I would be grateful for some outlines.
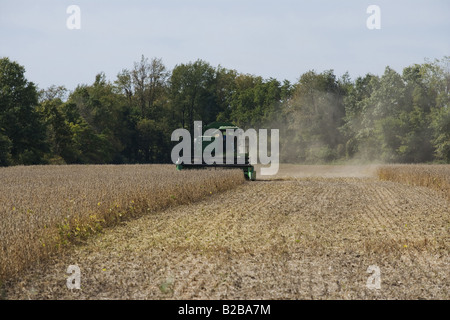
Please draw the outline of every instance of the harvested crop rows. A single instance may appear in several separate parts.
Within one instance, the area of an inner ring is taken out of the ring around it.
[[[28,271],[17,279],[7,281],[3,287],[3,297],[12,299],[271,299],[448,299],[450,283],[449,275],[449,201],[431,188],[405,185],[389,181],[380,181],[372,176],[370,170],[358,175],[338,170],[330,177],[296,174],[285,175],[281,173],[280,178],[246,183],[235,188],[188,205],[182,205],[149,214],[122,224],[90,238],[85,244],[76,246]],[[79,265],[81,272],[81,290],[69,290],[66,286],[68,265]],[[380,289],[369,289],[367,285],[369,266],[377,266],[380,271]]]

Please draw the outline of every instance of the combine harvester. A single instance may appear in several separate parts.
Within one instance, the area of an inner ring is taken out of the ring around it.
[[[215,122],[203,127],[202,133],[205,133],[208,129],[210,133],[216,131],[215,134],[206,136],[204,135],[194,139],[194,144],[198,142],[197,139],[201,138],[202,148],[201,152],[203,156],[206,147],[207,148],[221,133],[223,138],[223,148],[222,157],[218,154],[212,154],[217,159],[221,159],[224,161],[218,161],[211,164],[207,163],[203,157],[199,157],[191,156],[191,160],[190,163],[184,163],[180,158],[176,163],[177,170],[192,169],[222,168],[231,169],[242,169],[245,177],[247,180],[256,181],[256,172],[254,166],[250,163],[248,145],[245,145],[239,153],[236,141],[233,142],[233,146],[232,155],[228,156],[228,160],[233,159],[227,162],[227,137],[235,140],[235,136],[227,136],[227,130],[232,130],[234,131],[240,129],[240,128],[231,123],[219,122]]]

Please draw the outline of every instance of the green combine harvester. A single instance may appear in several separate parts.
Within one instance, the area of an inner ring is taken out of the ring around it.
[[[192,169],[223,168],[230,169],[242,169],[245,177],[247,180],[256,181],[256,172],[254,167],[250,162],[249,158],[248,145],[242,152],[238,152],[236,140],[234,144],[233,157],[233,161],[231,164],[226,162],[227,154],[226,146],[227,136],[227,129],[236,130],[240,128],[231,123],[221,122],[215,122],[203,127],[202,132],[204,133],[208,130],[215,129],[222,134],[223,140],[223,155],[222,153],[223,160],[221,164],[214,163],[212,164],[207,164],[202,157],[201,161],[197,160],[197,164],[193,155],[189,164],[177,160],[176,166],[177,170]],[[201,135],[202,145],[202,154],[206,147],[214,141],[214,136],[207,136]],[[204,138],[208,138],[206,142]],[[217,157],[221,155],[213,155]],[[233,139],[236,137],[230,137]]]

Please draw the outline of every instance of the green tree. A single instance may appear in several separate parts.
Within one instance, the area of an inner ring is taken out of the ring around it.
[[[399,160],[398,151],[402,144],[402,138],[405,133],[406,126],[404,112],[407,112],[408,105],[405,96],[405,84],[400,74],[387,66],[382,77],[371,77],[367,87],[370,96],[365,95],[364,99],[357,103],[357,109],[353,109],[359,116],[356,127],[352,124],[353,128],[357,129],[356,137],[359,156],[364,159],[372,161],[374,160],[393,161]]]
[[[435,147],[435,154],[438,159],[447,163],[450,163],[450,107],[442,108],[434,110],[432,125],[430,126],[434,129],[434,133],[432,142]]]
[[[236,89],[236,79],[238,75],[237,70],[230,70],[219,66],[216,70],[216,89],[215,93],[218,110],[216,120],[222,122],[226,122],[231,121],[232,103],[233,93]]]
[[[434,158],[434,148],[432,144],[431,111],[436,101],[436,96],[435,92],[431,86],[428,77],[431,65],[427,63],[420,65],[416,64],[406,68],[404,68],[402,77],[405,83],[405,110],[398,116],[402,120],[403,132],[401,139],[401,146],[397,149],[398,161],[412,163],[410,162],[418,163],[432,161]]]
[[[366,136],[366,131],[363,122],[364,116],[366,109],[367,101],[378,84],[378,77],[367,73],[364,77],[358,77],[347,89],[347,93],[344,99],[345,112],[344,125],[339,129],[345,138],[346,142],[345,148],[347,160],[359,155],[360,149],[360,145],[363,144]]]
[[[50,146],[49,163],[77,163],[79,155],[79,153],[76,149],[73,137],[73,133],[68,122],[65,117],[62,109],[63,103],[60,98],[56,98],[52,95],[46,95],[46,100],[42,101],[40,105],[41,112],[44,116],[47,129],[47,142]]]
[[[302,75],[299,81],[295,86],[294,93],[285,110],[287,121],[287,129],[286,134],[290,142],[287,144],[288,148],[282,148],[282,156],[286,161],[303,162],[314,162],[329,161],[337,159],[343,155],[344,151],[344,138],[339,129],[344,123],[345,110],[343,99],[345,95],[345,91],[337,79],[332,70],[318,74],[313,70]]]
[[[241,74],[236,77],[236,88],[233,94],[231,104],[231,119],[235,124],[244,128],[247,127],[255,127],[256,122],[260,122],[262,106],[261,105],[262,101],[264,100],[262,96],[257,94],[258,88],[264,83],[262,78],[247,74]],[[261,89],[259,93],[263,93]]]
[[[85,85],[79,86],[74,91],[69,97],[68,101],[63,109],[66,114],[67,121],[71,124],[72,131],[77,134],[76,139],[80,151],[84,148],[98,148],[97,150],[91,149],[84,152],[83,161],[91,162],[89,159],[96,163],[122,163],[136,160],[133,155],[136,151],[128,146],[134,139],[133,135],[135,126],[135,120],[127,102],[127,97],[117,92],[117,88],[107,80],[104,74],[101,73],[96,76],[95,82],[90,86]],[[83,138],[89,139],[89,143],[83,145]],[[98,155],[94,155],[97,151]]]
[[[431,119],[432,117],[431,127],[433,131],[432,136],[432,143],[435,149],[435,155],[438,160],[448,163],[450,163],[450,56],[447,56],[440,60],[435,60],[431,65],[428,71],[428,82],[432,88],[436,95],[435,104],[431,112]]]
[[[134,63],[134,67],[132,71],[123,70],[118,76],[117,82],[125,91],[130,99],[130,92],[134,90],[134,96],[140,109],[142,118],[155,118],[155,114],[158,102],[165,95],[167,84],[167,79],[169,74],[165,66],[160,58],[152,58],[150,61],[142,55],[140,61]]]
[[[11,156],[11,148],[12,144],[8,137],[2,133],[0,131],[0,166],[7,166],[11,165],[12,161]]]
[[[25,77],[25,68],[17,63],[10,61],[7,57],[0,59],[0,133],[2,136],[0,144],[4,152],[10,152],[1,157],[3,165],[9,162],[13,164],[40,164],[44,162],[45,153],[49,151],[45,140],[46,136],[46,129],[42,117],[36,108],[38,104],[38,93],[35,84],[28,81]]]
[[[170,97],[181,126],[188,129],[193,133],[193,123],[197,120],[201,120],[206,123],[212,122],[216,119],[219,109],[216,101],[215,70],[207,63],[201,60],[198,60],[192,63],[177,65],[172,72],[170,80]]]
[[[286,82],[282,85],[278,80],[271,78],[265,81],[262,77],[246,74],[238,74],[234,80],[235,84],[231,93],[231,98],[229,110],[229,119],[238,125],[244,127],[251,127],[255,128],[262,127],[268,128],[274,126],[279,127],[279,117],[282,107],[282,97],[285,98],[289,91],[290,83]]]

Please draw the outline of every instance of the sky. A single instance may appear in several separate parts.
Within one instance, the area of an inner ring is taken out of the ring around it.
[[[79,84],[92,84],[100,71],[112,82],[123,68],[130,69],[143,55],[148,58],[160,58],[170,71],[178,64],[191,62],[201,59],[215,67],[219,66],[262,77],[296,82],[302,74],[310,70],[321,72],[332,69],[338,77],[348,72],[352,80],[367,73],[382,75],[387,65],[399,72],[409,65],[450,56],[450,1],[446,0],[314,0],[306,1],[296,0],[126,0],[0,0],[0,57],[7,57],[25,67],[27,79],[43,89],[53,85],[63,85],[71,91]],[[367,12],[369,5],[377,5],[380,10],[380,29],[368,29],[367,20],[372,21],[374,12]],[[78,5],[80,29],[69,29],[66,21],[72,22],[72,12],[66,13],[70,5]]]

